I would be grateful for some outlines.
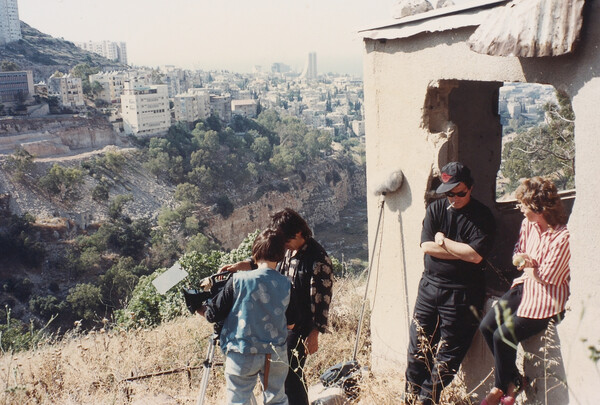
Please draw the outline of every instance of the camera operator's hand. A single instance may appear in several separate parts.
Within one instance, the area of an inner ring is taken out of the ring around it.
[[[305,344],[308,354],[313,354],[318,351],[319,346],[318,339],[319,335],[319,331],[317,329],[313,329],[309,334],[305,340]]]
[[[230,272],[243,271],[250,270],[252,269],[250,261],[246,260],[245,261],[241,261],[233,264],[229,264],[225,265],[219,269],[219,272]]]

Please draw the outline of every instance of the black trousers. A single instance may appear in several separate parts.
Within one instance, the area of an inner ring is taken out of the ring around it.
[[[410,329],[406,377],[406,392],[408,398],[418,398],[426,405],[437,403],[443,388],[447,386],[453,379],[464,357],[470,346],[479,323],[478,316],[482,308],[485,295],[484,287],[466,288],[446,288],[434,285],[423,276],[420,282],[413,318]]]
[[[517,383],[520,376],[516,365],[517,347],[518,343],[545,330],[552,319],[558,319],[562,314],[555,317],[540,319],[523,318],[516,315],[517,310],[522,299],[522,283],[510,289],[503,295],[493,309],[487,313],[481,323],[479,328],[494,356],[495,370],[495,386],[506,393],[510,383]]]
[[[307,357],[304,344],[306,337],[296,331],[292,330],[288,332],[287,345],[289,365],[289,369],[285,384],[285,389],[290,405],[309,405],[306,381],[303,372]]]

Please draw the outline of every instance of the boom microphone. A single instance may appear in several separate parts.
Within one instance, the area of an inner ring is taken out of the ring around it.
[[[385,196],[388,193],[392,193],[400,189],[403,183],[404,176],[402,170],[398,169],[390,173],[381,180],[378,184],[373,190],[373,192],[376,196],[383,195]]]

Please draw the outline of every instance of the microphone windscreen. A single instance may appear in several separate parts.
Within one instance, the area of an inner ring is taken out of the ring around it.
[[[385,176],[381,181],[377,182],[375,188],[374,186],[373,193],[376,195],[382,195],[394,192],[398,190],[402,185],[404,177],[402,171],[398,169],[398,170],[392,172]]]

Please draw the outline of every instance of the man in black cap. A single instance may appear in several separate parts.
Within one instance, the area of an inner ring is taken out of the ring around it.
[[[484,259],[491,249],[495,230],[494,219],[489,209],[471,196],[473,181],[470,170],[459,162],[450,162],[442,168],[441,179],[442,183],[435,191],[447,197],[435,201],[427,207],[421,237],[421,246],[424,253],[424,271],[420,283],[410,330],[406,376],[406,404],[430,405],[438,402],[442,389],[452,381],[470,345],[479,322],[478,312],[482,310],[485,294],[483,273]]]

